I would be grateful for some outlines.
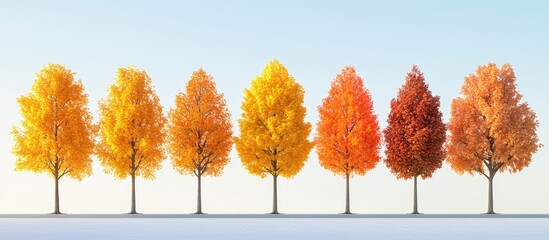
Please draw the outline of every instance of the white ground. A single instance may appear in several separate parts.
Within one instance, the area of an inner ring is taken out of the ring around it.
[[[267,240],[272,239],[426,239],[457,239],[461,240],[484,239],[496,239],[500,240],[513,239],[549,239],[549,218],[447,218],[400,218],[396,217],[374,218],[298,218],[291,217],[275,218],[266,217],[256,218],[247,217],[242,218],[215,218],[211,217],[201,218],[164,218],[150,217],[128,218],[23,218],[7,218],[3,217],[0,221],[0,239],[38,239],[43,240],[50,239],[54,240],[65,239],[131,239],[135,240],[146,239],[255,239]]]

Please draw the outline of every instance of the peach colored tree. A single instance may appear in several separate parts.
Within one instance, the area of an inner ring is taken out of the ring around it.
[[[478,67],[475,74],[467,76],[461,89],[461,96],[454,99],[451,105],[451,117],[448,126],[450,135],[446,145],[448,153],[447,161],[455,172],[461,174],[465,173],[472,174],[477,173],[487,178],[489,184],[488,189],[488,207],[487,214],[494,214],[493,199],[493,180],[497,173],[507,171],[511,173],[519,172],[530,164],[533,154],[542,146],[539,142],[536,131],[539,124],[534,113],[527,103],[521,101],[522,95],[518,92],[515,82],[516,78],[511,65],[505,64],[499,69],[494,62]]]

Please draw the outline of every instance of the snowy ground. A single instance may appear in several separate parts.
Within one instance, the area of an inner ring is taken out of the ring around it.
[[[0,215],[0,239],[109,239],[245,239],[376,239],[496,239],[500,240],[511,239],[549,239],[549,215],[499,215],[494,217],[483,215],[422,215],[418,216],[404,215],[353,215],[349,217],[341,215],[283,215],[275,217],[268,215],[207,215],[196,217],[196,215],[147,215],[135,217],[127,215],[65,215],[58,217],[47,215]]]

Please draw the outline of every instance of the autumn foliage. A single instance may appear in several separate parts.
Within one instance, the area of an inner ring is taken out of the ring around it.
[[[433,96],[426,83],[423,75],[416,66],[413,66],[411,72],[407,74],[405,83],[399,91],[397,97],[391,101],[391,110],[387,120],[388,125],[384,132],[386,145],[385,156],[386,154],[385,164],[397,178],[409,179],[420,175],[423,179],[430,178],[435,171],[440,168],[445,157],[444,147],[446,127],[442,120],[442,114],[440,110],[440,101],[438,96]]]
[[[278,176],[290,178],[294,176],[301,170],[313,145],[307,138],[311,130],[311,124],[304,121],[306,110],[303,104],[304,90],[288,72],[284,65],[275,60],[269,62],[261,74],[252,81],[250,89],[244,90],[244,100],[241,107],[243,112],[239,120],[240,136],[235,138],[236,148],[244,166],[250,173],[262,177],[273,176],[273,213],[277,213],[276,188],[276,180]]]
[[[351,66],[344,67],[331,83],[330,90],[318,108],[319,118],[313,143],[308,139],[312,125],[305,121],[304,89],[278,60],[271,60],[244,92],[241,117],[238,121],[240,136],[233,137],[231,117],[223,94],[217,92],[214,78],[202,69],[193,72],[184,90],[176,95],[175,102],[166,119],[150,78],[146,72],[133,66],[118,69],[114,84],[109,87],[107,97],[99,101],[99,122],[94,126],[88,107],[88,98],[81,81],[74,80],[75,73],[61,65],[55,64],[46,65],[38,72],[29,94],[17,98],[22,119],[21,126],[12,129],[16,170],[49,174],[55,181],[55,214],[60,213],[59,200],[59,180],[65,176],[80,180],[92,173],[91,155],[95,154],[106,172],[119,179],[132,177],[131,214],[136,213],[136,178],[154,179],[168,151],[174,168],[179,174],[197,176],[197,213],[202,213],[201,182],[202,176],[220,176],[230,160],[229,156],[233,142],[243,166],[249,173],[263,178],[273,177],[273,214],[278,214],[277,177],[293,178],[301,171],[312,148],[316,145],[320,166],[346,179],[346,202],[345,213],[350,214],[349,178],[358,175],[364,175],[380,161],[381,133],[371,96],[362,79]],[[417,213],[417,178],[429,179],[442,165],[445,158],[453,170],[459,174],[480,174],[488,179],[488,213],[493,214],[493,180],[498,172],[516,173],[529,166],[533,156],[543,145],[539,141],[537,133],[539,123],[535,114],[517,90],[515,73],[510,65],[506,64],[499,68],[492,63],[478,67],[475,73],[466,76],[459,96],[452,101],[450,122],[446,125],[443,121],[439,97],[432,94],[423,74],[417,66],[413,66],[396,97],[391,100],[387,128],[382,132],[385,142],[385,164],[397,179],[414,179],[414,213]]]
[[[320,118],[317,124],[317,133],[315,137],[316,149],[321,165],[335,174],[345,176],[347,189],[345,213],[350,213],[349,198],[349,177],[355,174],[363,175],[380,161],[379,155],[381,138],[377,117],[374,112],[372,99],[369,92],[364,86],[362,79],[355,71],[354,67],[345,67],[339,75],[332,81],[328,96],[322,100],[322,104],[318,109]]]
[[[16,170],[24,170],[39,173],[48,173],[55,179],[55,208],[54,213],[60,213],[59,206],[58,180],[65,176],[80,180],[91,174],[92,170],[90,156],[93,152],[94,147],[92,119],[88,107],[88,96],[84,92],[84,88],[81,81],[74,81],[75,73],[61,65],[55,64],[50,64],[45,66],[38,72],[30,93],[17,99],[20,106],[20,111],[22,118],[22,128],[14,128],[12,132],[15,144],[12,151],[16,156]]]
[[[355,71],[354,67],[346,67],[337,76],[331,84],[328,96],[322,100],[322,105],[318,107],[319,115],[319,120],[317,124],[317,133],[315,137],[316,148],[321,166],[339,175],[344,176],[356,174],[363,175],[369,170],[375,167],[380,159],[379,153],[380,147],[380,131],[376,115],[373,110],[373,104],[371,96],[368,90],[364,87],[362,79]]]
[[[440,101],[438,96],[433,96],[426,83],[423,75],[417,66],[413,66],[412,70],[407,74],[405,83],[400,89],[396,98],[391,101],[391,110],[387,121],[388,125],[384,132],[386,145],[385,156],[386,154],[385,164],[397,178],[407,179],[414,178],[414,209],[413,213],[418,213],[417,208],[417,177],[421,176],[423,179],[430,178],[435,171],[440,168],[445,157],[445,152],[443,147],[446,137],[446,127],[442,119],[442,114],[440,110]]]
[[[539,142],[536,132],[538,125],[535,113],[530,109],[527,103],[521,101],[522,95],[518,93],[515,82],[516,78],[512,67],[508,64],[503,65],[500,70],[493,62],[487,65],[479,66],[475,74],[467,76],[461,89],[461,96],[453,100],[451,107],[451,118],[448,127],[450,134],[447,144],[448,156],[447,160],[453,170],[460,174],[466,173],[471,174],[477,173],[486,177],[489,181],[489,192],[488,213],[493,213],[493,179],[497,172],[507,171],[513,173],[520,171],[529,165],[533,154],[542,146]]]
[[[175,106],[169,113],[168,142],[168,151],[171,157],[174,169],[181,174],[191,174],[197,176],[198,180],[198,194],[197,213],[202,213],[201,206],[201,176],[206,175],[217,176],[221,174],[225,165],[229,162],[229,153],[232,147],[232,127],[230,117],[223,95],[217,92],[215,83],[212,76],[208,75],[203,69],[199,69],[192,74],[191,78],[187,83],[185,92],[180,92],[176,97]]]
[[[131,175],[132,181],[132,208],[130,213],[135,213],[135,177],[154,178],[155,171],[159,169],[165,157],[163,145],[165,137],[164,128],[166,120],[162,113],[162,109],[149,77],[144,71],[132,66],[125,68],[119,68],[117,73],[116,82],[110,86],[108,97],[100,101],[99,106],[100,111],[99,130],[100,141],[98,145],[97,152],[100,161],[106,172],[112,174],[121,180]]]

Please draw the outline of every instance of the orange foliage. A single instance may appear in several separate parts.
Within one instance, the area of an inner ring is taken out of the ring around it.
[[[41,173],[46,172],[57,180],[66,175],[79,180],[91,174],[91,156],[94,147],[92,118],[87,107],[89,97],[84,92],[84,88],[81,81],[74,81],[74,72],[58,64],[48,64],[37,75],[30,93],[17,99],[21,109],[22,121],[22,129],[14,128],[12,132],[15,144],[12,151],[17,157],[16,164],[16,170],[26,170]]]
[[[386,147],[385,153],[386,155],[385,164],[397,178],[409,179],[415,177],[420,176],[424,179],[431,177],[434,172],[441,167],[445,156],[445,152],[443,146],[446,136],[446,127],[442,120],[442,114],[440,110],[440,101],[438,96],[433,96],[426,83],[423,75],[420,71],[417,66],[413,66],[411,72],[407,74],[405,83],[399,91],[397,97],[391,101],[391,110],[387,121],[388,125],[384,132]]]
[[[99,106],[100,110],[99,131],[100,140],[97,150],[98,157],[106,172],[114,174],[115,177],[123,179],[129,175],[147,178],[154,178],[154,172],[160,168],[165,156],[163,147],[164,139],[164,130],[165,120],[159,100],[152,86],[152,82],[146,72],[133,67],[119,68],[115,84],[110,86],[108,98],[100,100]]]
[[[228,155],[232,146],[232,126],[230,120],[230,116],[223,95],[218,93],[212,76],[208,75],[204,70],[200,69],[192,74],[191,78],[187,84],[185,93],[180,93],[176,96],[175,107],[169,112],[168,143],[168,151],[171,156],[174,168],[181,174],[194,174],[195,176],[208,175],[217,176],[221,174],[224,166],[229,162]]]
[[[318,107],[319,115],[319,120],[317,124],[317,133],[315,137],[316,149],[321,165],[336,174],[344,176],[356,174],[363,175],[380,161],[379,151],[381,138],[377,117],[373,110],[373,104],[370,94],[363,84],[362,78],[356,74],[354,67],[345,67],[339,75],[332,81],[328,96],[323,99],[322,105]]]
[[[75,73],[58,64],[48,64],[37,75],[30,93],[17,99],[21,109],[22,121],[22,129],[13,127],[14,143],[13,152],[16,156],[16,170],[26,170],[41,173],[49,173],[55,179],[55,209],[53,213],[59,214],[59,179],[66,175],[77,180],[81,180],[92,173],[92,161],[90,157],[94,148],[94,129],[88,107],[88,96],[84,92],[84,88],[81,81],[74,81]]]
[[[536,132],[538,125],[535,114],[525,102],[521,102],[522,95],[517,92],[514,71],[510,65],[505,63],[500,70],[494,63],[478,67],[476,74],[471,74],[465,78],[465,82],[461,89],[462,96],[453,100],[451,108],[451,118],[448,127],[450,135],[447,145],[448,155],[447,159],[453,170],[461,174],[466,173],[472,174],[476,172],[485,176],[490,179],[499,171],[502,172],[506,170],[513,173],[521,170],[529,165],[533,154],[542,146],[539,142]]]

